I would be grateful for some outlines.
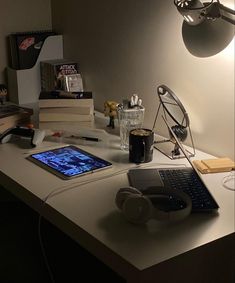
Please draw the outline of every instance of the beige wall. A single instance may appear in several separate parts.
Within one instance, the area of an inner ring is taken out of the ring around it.
[[[114,99],[119,102],[134,93],[138,93],[142,97],[146,110],[145,126],[151,127],[157,107],[156,86],[163,83],[172,89],[183,102],[189,113],[194,138],[196,146],[215,155],[234,157],[234,43],[233,36],[235,27],[219,20],[214,23],[191,28],[183,24],[182,18],[176,10],[173,4],[173,0],[102,0],[98,1],[84,0],[51,0],[40,0],[23,0],[19,1],[7,0],[0,0],[1,7],[0,28],[0,84],[5,82],[4,69],[8,63],[7,59],[6,36],[11,32],[51,28],[51,26],[64,35],[64,43],[65,57],[77,60],[80,64],[86,88],[93,91],[95,98],[95,105],[98,110],[103,110],[103,102],[107,99]],[[232,6],[233,0],[224,0],[223,4]],[[51,22],[51,8],[52,10],[52,25]],[[161,129],[160,122],[157,126]]]
[[[4,71],[6,67],[9,63],[8,56],[7,36],[11,33],[17,32],[37,30],[51,29],[51,5],[50,0],[19,0],[21,1],[13,0],[0,0],[0,9],[1,13],[0,20],[0,83],[6,83],[5,73]]]
[[[165,84],[173,90],[183,102],[189,113],[195,143],[197,147],[216,155],[234,157],[234,40],[232,40],[235,27],[220,20],[197,27],[190,27],[184,24],[182,18],[173,5],[173,0],[102,0],[98,1],[84,0],[52,0],[52,13],[53,27],[64,34],[64,47],[65,57],[77,60],[80,64],[86,87],[94,92],[96,109],[102,110],[104,100],[113,98],[119,102],[134,93],[138,93],[142,98],[147,111],[145,122],[148,127],[152,126],[157,105],[156,88],[159,84]],[[232,0],[224,0],[224,4],[232,5]]]

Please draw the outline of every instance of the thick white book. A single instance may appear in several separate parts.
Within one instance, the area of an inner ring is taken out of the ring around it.
[[[90,114],[88,115],[72,113],[47,113],[39,112],[39,120],[40,122],[53,121],[64,122],[69,121],[73,121],[88,122],[93,120],[94,119],[94,115]]]
[[[30,118],[30,116],[26,114],[16,114],[8,117],[1,118],[0,121],[0,134],[7,130],[7,129],[20,125],[24,125],[29,124],[31,123]]]
[[[89,99],[68,99],[65,98],[61,99],[39,99],[39,108],[46,108],[71,107],[94,107],[94,102],[93,98]]]
[[[60,131],[71,131],[75,132],[80,129],[89,128],[94,128],[94,120],[90,121],[76,122],[39,122],[39,129],[47,130]]]
[[[43,108],[39,109],[40,113],[45,113],[52,114],[56,113],[61,114],[73,114],[88,115],[92,115],[94,113],[94,109],[93,106],[78,106],[76,107],[67,107]]]

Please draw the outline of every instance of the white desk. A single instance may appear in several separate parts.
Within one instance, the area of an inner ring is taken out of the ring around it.
[[[0,146],[0,183],[15,195],[53,223],[122,276],[129,282],[174,282],[190,282],[215,282],[209,280],[211,275],[203,274],[205,281],[200,281],[200,277],[197,277],[197,267],[203,266],[210,271],[210,265],[217,279],[221,272],[226,272],[219,263],[220,270],[211,262],[204,262],[209,254],[209,261],[212,257],[219,257],[223,261],[225,257],[231,265],[231,249],[219,245],[224,240],[234,234],[234,192],[222,187],[221,180],[227,173],[204,175],[204,180],[220,207],[218,215],[204,214],[194,214],[182,222],[175,224],[162,223],[152,220],[145,226],[137,226],[127,223],[115,206],[115,195],[119,188],[128,185],[126,171],[121,174],[107,178],[102,178],[123,169],[131,168],[136,165],[128,163],[128,152],[124,152],[119,149],[119,137],[112,135],[106,144],[91,142],[87,145],[80,145],[80,147],[112,162],[113,168],[67,181],[62,180],[27,160],[24,158],[32,151],[14,143],[8,143]],[[171,161],[155,149],[152,165],[161,167],[167,164],[186,163],[186,160]],[[51,142],[43,142],[36,150],[42,150],[59,145]],[[46,205],[42,206],[42,199],[58,188],[59,193],[48,199]],[[102,179],[79,187],[81,181],[98,179]],[[201,152],[197,152],[196,159],[211,157]],[[227,274],[223,274],[223,278],[232,278]],[[191,274],[188,279],[186,270]],[[222,255],[226,250],[226,255]],[[209,247],[213,247],[213,251]]]

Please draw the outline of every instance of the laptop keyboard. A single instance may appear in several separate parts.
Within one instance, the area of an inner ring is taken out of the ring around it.
[[[203,183],[197,175],[193,170],[183,169],[159,169],[159,173],[163,182],[165,186],[181,190],[186,193],[191,197],[192,203],[192,211],[196,211],[213,210],[218,208],[217,204]]]

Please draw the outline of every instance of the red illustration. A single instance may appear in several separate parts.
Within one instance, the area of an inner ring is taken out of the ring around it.
[[[29,37],[25,39],[21,42],[21,43],[19,47],[20,50],[26,50],[32,45],[35,43],[35,38],[33,37]]]

